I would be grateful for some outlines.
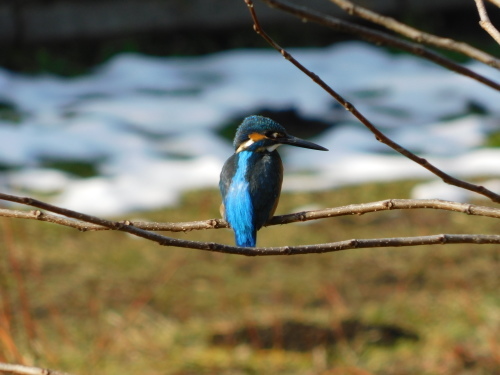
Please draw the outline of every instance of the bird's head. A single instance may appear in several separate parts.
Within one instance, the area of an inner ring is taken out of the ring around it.
[[[325,151],[329,150],[312,142],[301,139],[288,134],[283,126],[268,118],[254,115],[246,118],[244,120],[238,128],[234,140],[234,145],[236,152],[245,151],[264,151],[273,152],[279,145],[286,144],[299,147]]]

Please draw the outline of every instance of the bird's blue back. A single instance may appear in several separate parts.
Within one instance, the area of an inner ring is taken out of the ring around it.
[[[224,215],[235,234],[235,241],[238,246],[253,247],[256,243],[256,233],[268,220],[274,214],[279,198],[281,188],[283,173],[281,158],[276,151],[249,151],[245,150],[236,153],[226,161],[221,173],[220,186],[224,207]]]

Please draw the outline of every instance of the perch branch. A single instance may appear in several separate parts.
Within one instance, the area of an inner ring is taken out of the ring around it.
[[[500,218],[500,209],[477,205],[433,199],[391,199],[381,201],[359,204],[354,204],[332,208],[310,211],[305,211],[273,217],[265,226],[280,225],[343,216],[360,215],[382,211],[391,210],[420,209],[436,209],[463,213],[470,215],[496,218]],[[38,220],[70,227],[83,231],[90,231],[109,230],[110,228],[78,220],[70,219],[38,210],[27,211],[0,209],[0,216],[5,217]],[[209,219],[201,221],[160,223],[128,220],[124,222],[137,228],[150,231],[186,232],[196,230],[228,228],[227,222],[222,219]]]
[[[437,47],[457,52],[469,57],[477,60],[494,67],[500,69],[500,60],[489,54],[463,42],[459,42],[449,38],[445,38],[430,34],[407,25],[398,21],[393,18],[384,16],[375,12],[346,0],[329,0],[351,15],[354,15],[384,27],[416,41],[418,43],[423,43]],[[475,0],[479,10],[479,3],[483,0]],[[482,7],[484,8],[484,3]]]
[[[486,196],[495,202],[500,203],[500,196],[482,186],[476,185],[453,177],[436,167],[425,159],[416,155],[387,137],[349,102],[327,84],[317,75],[308,69],[299,62],[288,52],[275,42],[262,28],[255,12],[252,0],[244,0],[247,5],[253,20],[256,33],[262,37],[274,48],[281,53],[284,58],[289,61],[301,71],[309,77],[343,106],[347,110],[351,112],[358,120],[374,134],[376,139],[428,170],[435,175],[441,178],[445,183],[459,187]],[[264,2],[275,4],[280,2],[273,0],[263,0]]]
[[[457,244],[461,243],[484,244],[500,244],[500,235],[470,234],[439,234],[427,236],[362,239],[354,239],[322,244],[298,246],[266,247],[247,248],[227,245],[211,242],[192,241],[173,238],[161,235],[135,227],[128,222],[116,222],[51,205],[47,203],[27,197],[21,197],[0,193],[0,199],[38,208],[79,220],[106,227],[110,229],[126,232],[139,237],[153,241],[163,246],[172,246],[217,252],[228,254],[251,256],[292,255],[333,252],[337,251],[361,248],[396,247],[441,244]]]
[[[500,44],[500,33],[494,26],[491,22],[487,13],[483,0],[475,0],[476,5],[480,16],[480,21],[479,23],[482,28],[499,44]]]
[[[302,20],[311,21],[336,30],[356,35],[368,41],[378,45],[384,45],[393,47],[427,59],[450,70],[473,79],[486,85],[500,92],[500,84],[470,70],[439,54],[429,50],[420,44],[409,42],[386,33],[378,31],[327,15],[319,13],[307,8],[295,5],[278,0],[261,0],[271,7],[279,9],[293,15]]]
[[[70,374],[58,371],[40,368],[27,366],[16,364],[0,363],[0,372],[7,372],[16,374],[35,375],[70,375]]]

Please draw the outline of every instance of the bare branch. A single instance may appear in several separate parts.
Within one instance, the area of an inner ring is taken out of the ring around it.
[[[31,219],[41,221],[49,222],[77,229],[83,231],[109,229],[98,225],[87,223],[82,221],[69,219],[56,215],[46,213],[39,210],[26,211],[5,209],[0,209],[0,216],[5,217],[17,218],[26,219]]]
[[[113,229],[104,226],[74,219],[68,219],[61,216],[52,214],[38,210],[27,211],[4,209],[0,209],[0,217],[6,217],[35,220],[53,223],[77,229],[81,231],[95,231],[108,230]],[[127,225],[132,225],[138,228],[146,230],[155,231],[186,232],[194,230],[214,229],[223,228],[228,228],[228,224],[222,219],[208,219],[210,220],[188,222],[164,223],[136,221],[125,220],[121,222]]]
[[[252,0],[245,0],[254,22],[254,30],[261,36],[274,48],[282,54],[285,59],[289,61],[310,78],[343,106],[347,110],[351,112],[358,120],[374,134],[376,139],[428,170],[435,175],[441,178],[445,183],[478,193],[487,197],[495,202],[500,203],[500,196],[482,186],[479,186],[453,177],[434,166],[425,159],[418,156],[409,151],[386,136],[377,128],[349,102],[327,84],[318,76],[306,68],[299,62],[288,52],[276,43],[262,28],[255,12]],[[291,8],[300,10],[300,15],[305,13],[301,9],[290,6],[274,0],[263,0],[264,2],[275,5],[280,4],[280,9]],[[320,19],[326,19],[322,15]],[[311,14],[307,12],[304,14]]]
[[[393,247],[402,247],[424,245],[469,243],[474,244],[500,244],[500,235],[476,235],[436,234],[438,235],[407,237],[388,238],[370,239],[353,239],[331,243],[324,244],[289,247],[265,248],[254,248],[260,252],[257,254],[246,254],[249,255],[294,255],[316,253],[324,253],[344,250],[366,248]]]
[[[288,224],[293,222],[314,220],[341,216],[360,215],[367,213],[373,213],[388,210],[421,209],[435,209],[459,212],[469,215],[482,216],[494,218],[500,218],[500,209],[489,207],[435,199],[391,199],[381,201],[359,204],[355,204],[344,206],[313,211],[308,211],[273,217],[266,225]]]
[[[70,375],[70,374],[58,371],[46,369],[15,364],[0,363],[0,372],[8,372],[17,374],[34,375]]]
[[[225,245],[217,243],[183,240],[164,236],[135,227],[128,222],[115,222],[55,206],[27,197],[19,197],[0,193],[0,199],[39,208],[82,221],[91,223],[111,229],[126,232],[139,237],[153,241],[163,246],[173,246],[239,255],[252,256],[283,255],[293,255],[330,252],[360,248],[392,247],[415,246],[421,245],[470,243],[477,244],[500,244],[500,235],[468,234],[459,235],[451,234],[442,234],[427,236],[367,239],[353,239],[323,244],[298,246],[266,247],[249,248]]]
[[[463,213],[470,215],[496,218],[500,218],[500,209],[478,205],[433,199],[391,199],[381,201],[359,204],[354,204],[332,208],[310,211],[305,211],[273,217],[265,226],[278,225],[344,216],[360,215],[388,210],[423,209],[436,209]],[[183,222],[170,222],[166,223],[126,220],[122,222],[140,229],[152,231],[186,232],[194,230],[219,229],[229,227],[225,220],[216,218],[201,221]],[[81,221],[66,218],[37,210],[27,211],[0,209],[0,216],[5,217],[28,219],[43,221],[70,227],[83,231],[91,231],[110,230],[110,228]]]
[[[153,233],[136,227],[127,222],[117,222],[104,219],[67,209],[59,207],[28,197],[21,197],[0,193],[0,199],[38,208],[71,218],[115,230],[126,232],[136,236],[150,240],[164,246],[174,246],[204,250],[208,250],[225,252],[226,249],[234,250],[234,254],[244,254],[248,249],[222,245],[218,244],[177,239]]]
[[[500,84],[472,71],[437,53],[432,51],[417,43],[408,42],[402,39],[380,31],[378,31],[327,15],[319,13],[307,8],[295,5],[279,0],[261,0],[271,7],[279,9],[291,14],[302,20],[311,21],[340,31],[357,35],[370,42],[380,45],[386,45],[420,56],[459,74],[469,77],[495,90],[500,91]],[[252,1],[246,2],[249,4],[253,5]]]
[[[500,8],[500,0],[489,0],[489,2],[495,5]]]
[[[500,44],[500,33],[494,26],[491,22],[487,13],[483,0],[475,0],[476,5],[480,16],[480,21],[479,23],[482,28],[499,44]]]
[[[464,55],[482,62],[486,64],[500,69],[500,60],[489,54],[463,42],[459,42],[449,38],[445,38],[430,34],[409,26],[390,17],[387,17],[346,0],[330,0],[348,13],[370,21],[409,38],[419,43],[423,43],[437,47],[446,49],[461,53]],[[478,2],[483,0],[475,0]]]

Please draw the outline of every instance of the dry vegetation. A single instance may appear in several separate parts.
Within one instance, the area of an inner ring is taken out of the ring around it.
[[[304,374],[499,374],[500,362],[499,268],[500,256],[497,245],[467,245],[355,250],[319,255],[251,258],[163,247],[116,232],[80,232],[46,223],[0,218],[0,361],[33,365],[67,371],[76,374]],[[449,233],[494,233],[497,220],[450,213],[424,210],[410,212],[394,211],[265,228],[260,233],[259,240],[261,245],[304,244],[352,238]],[[413,182],[346,187],[337,191],[284,195],[277,213],[293,212],[303,205],[332,206],[391,198],[406,198]],[[219,196],[214,190],[186,194],[179,208],[141,214],[139,218],[158,221],[185,221],[218,216]],[[232,243],[232,233],[225,229],[178,234],[179,237]]]

